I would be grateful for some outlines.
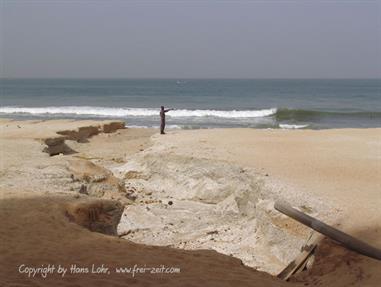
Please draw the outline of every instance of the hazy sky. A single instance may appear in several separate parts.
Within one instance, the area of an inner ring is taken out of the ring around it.
[[[1,0],[0,39],[0,77],[112,77],[129,78],[150,77],[157,78],[286,78],[352,78],[381,77],[381,1],[186,1],[65,1]]]

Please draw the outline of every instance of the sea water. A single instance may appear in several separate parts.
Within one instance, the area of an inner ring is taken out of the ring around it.
[[[292,129],[303,128],[319,129],[330,128],[358,128],[381,127],[381,79],[345,79],[337,80],[309,79],[291,80],[281,79],[277,80],[269,79],[157,79],[0,79],[0,117],[19,119],[51,119],[64,118],[87,119],[115,119],[126,120],[127,126],[156,127],[160,124],[159,113],[160,106],[176,109],[167,113],[167,127],[172,128],[180,128],[187,129],[229,127],[274,128]]]

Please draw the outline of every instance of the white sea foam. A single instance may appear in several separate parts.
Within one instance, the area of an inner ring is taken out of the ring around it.
[[[175,110],[167,114],[173,117],[207,117],[234,118],[250,118],[263,117],[270,116],[275,114],[277,110],[275,109],[252,110],[245,110],[241,111],[233,110],[228,111],[212,110]]]
[[[158,129],[161,127],[158,125],[153,125],[149,126],[145,125],[128,125],[125,127],[130,128],[146,128],[144,129],[153,128]],[[181,129],[183,128],[179,125],[166,125],[166,128],[169,129]]]
[[[283,124],[279,124],[279,127],[283,129],[301,129],[309,126],[307,125],[299,125]]]
[[[63,106],[61,107],[0,107],[0,113],[7,114],[19,114],[21,113],[35,115],[83,115],[105,117],[126,117],[131,116],[136,117],[159,116],[159,109],[137,108],[116,108],[100,107],[78,106]],[[271,108],[272,109],[252,110],[245,110],[241,111],[233,110],[228,111],[214,110],[190,110],[182,109],[170,111],[167,115],[171,117],[207,117],[230,118],[250,118],[265,117],[273,115],[277,112],[277,109]]]

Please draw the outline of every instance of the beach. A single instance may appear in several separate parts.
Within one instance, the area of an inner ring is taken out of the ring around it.
[[[132,284],[139,286],[356,286],[376,286],[381,281],[379,261],[355,253],[326,238],[320,242],[315,252],[312,266],[285,282],[275,277],[298,255],[312,233],[310,229],[279,213],[273,207],[275,201],[286,201],[296,208],[376,247],[381,249],[380,198],[381,176],[381,129],[280,130],[268,129],[226,129],[170,130],[162,137],[156,129],[124,128],[124,123],[118,121],[70,120],[16,120],[2,119],[0,123],[1,183],[1,217],[2,221],[0,263],[2,267],[0,277],[4,286],[90,286],[94,285],[121,286]],[[64,276],[55,270],[44,278],[40,271],[29,278],[26,267],[37,268],[49,264],[57,269],[59,265],[69,268]],[[135,267],[133,273],[116,273],[119,267]],[[144,267],[158,267],[156,274],[150,269],[135,271]]]
[[[0,8],[0,189],[0,287],[174,286],[197,287],[201,286],[316,287],[381,287],[381,1],[80,1],[35,1],[2,1]]]

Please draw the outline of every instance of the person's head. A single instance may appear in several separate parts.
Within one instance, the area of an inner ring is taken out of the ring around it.
[[[164,110],[164,106],[161,106],[161,110]]]

